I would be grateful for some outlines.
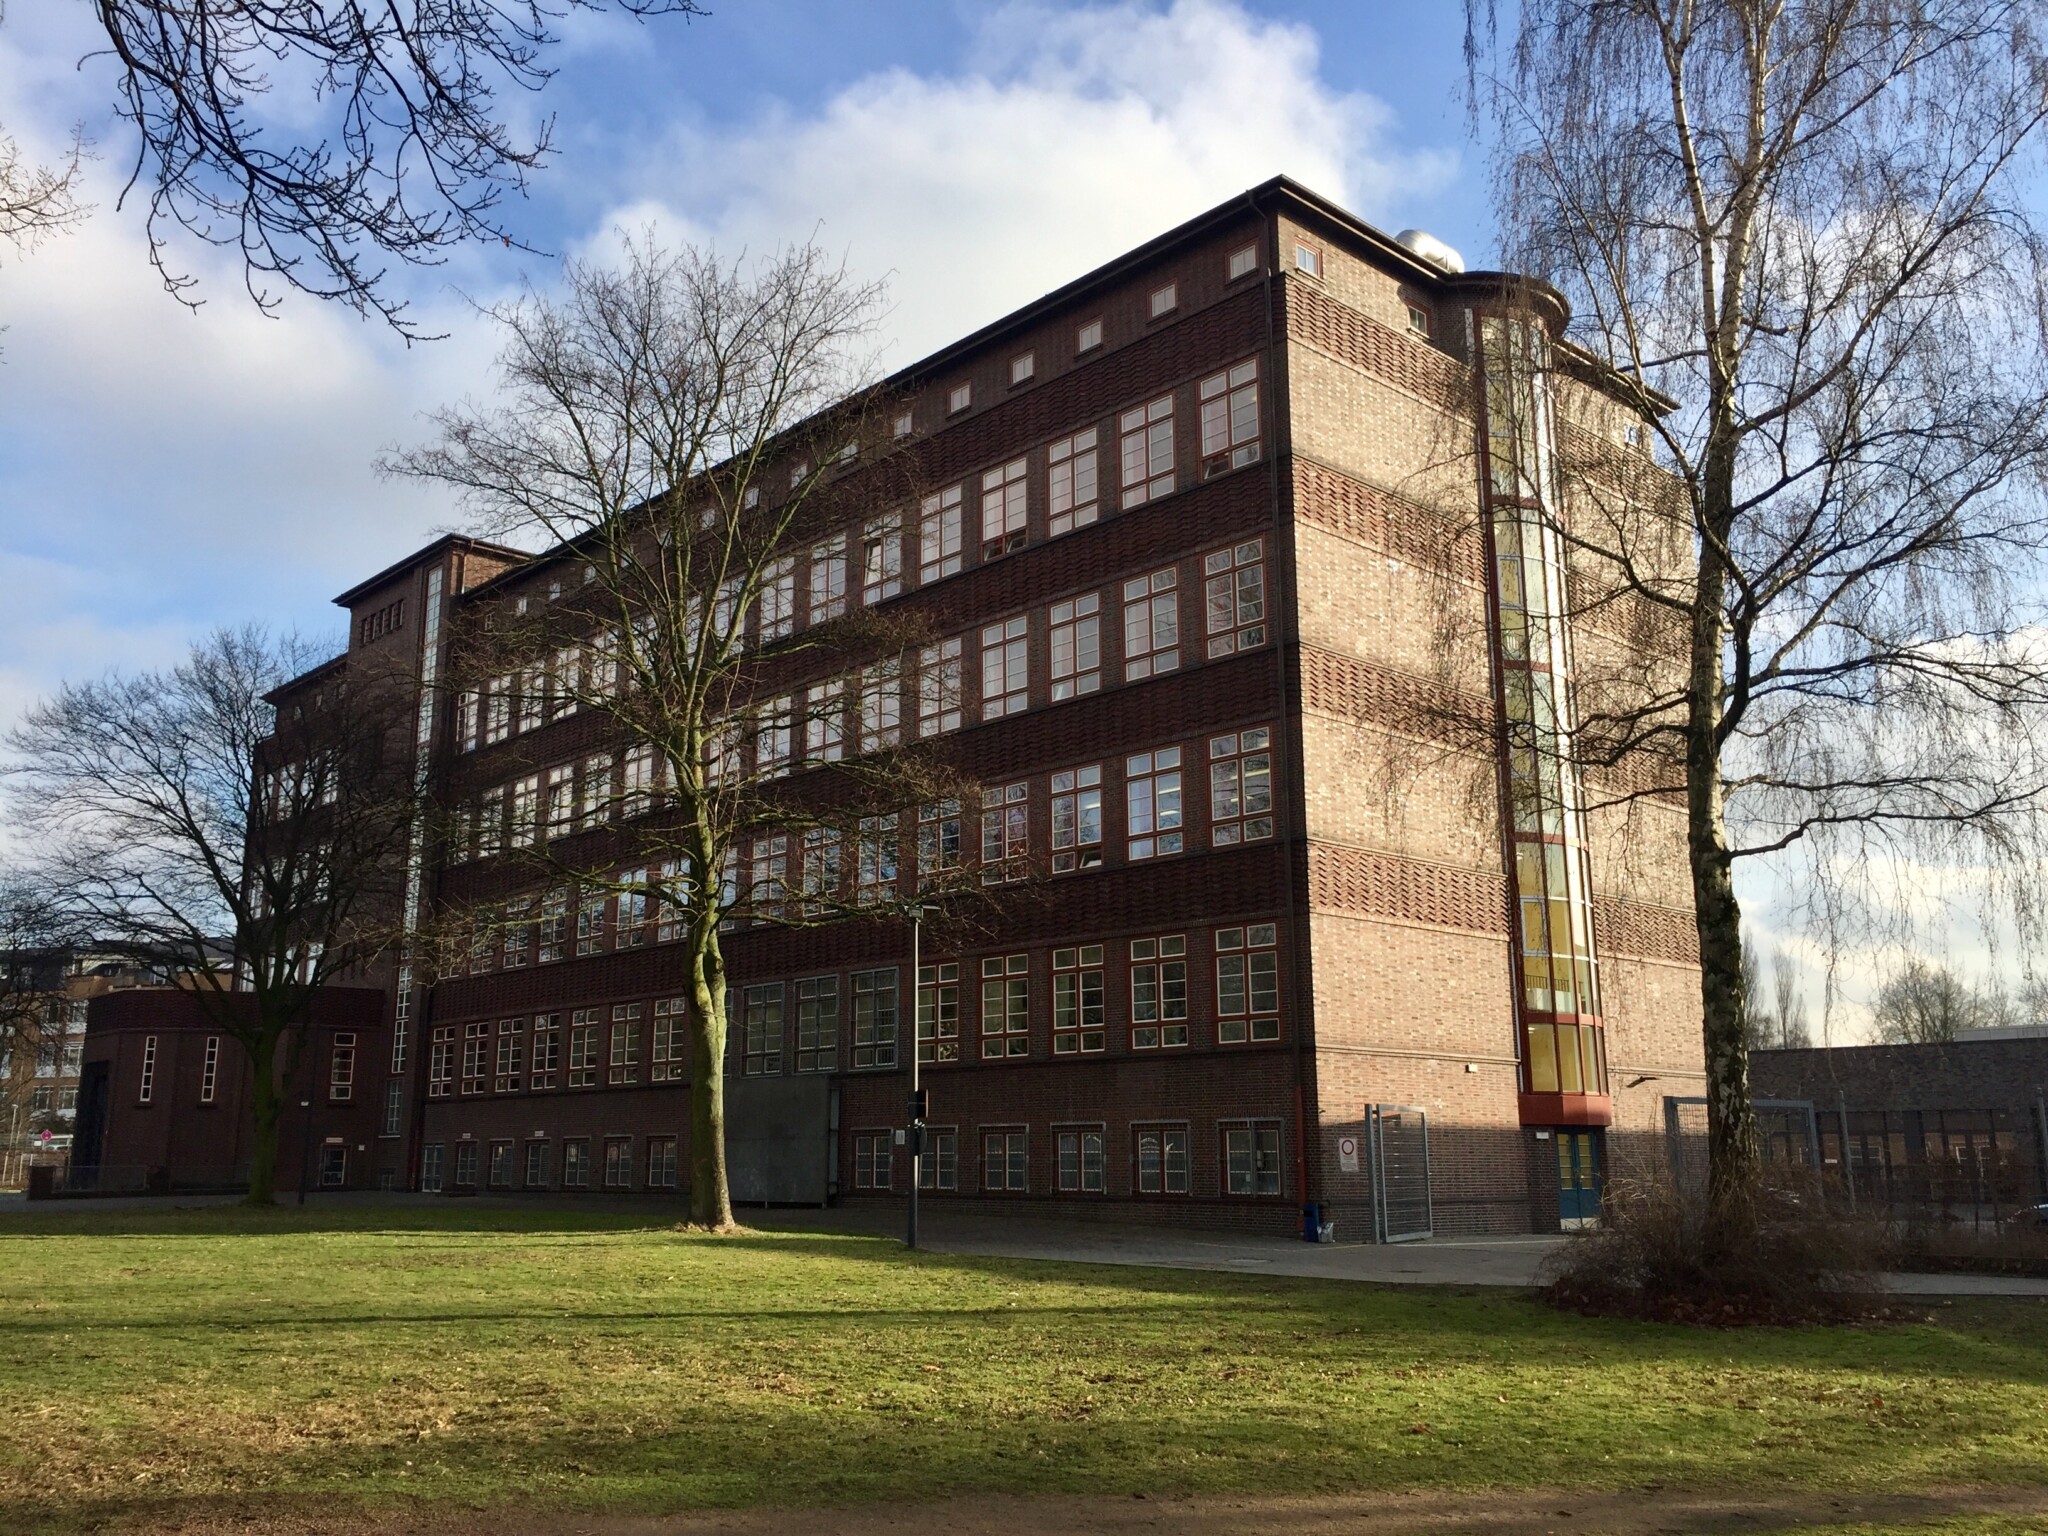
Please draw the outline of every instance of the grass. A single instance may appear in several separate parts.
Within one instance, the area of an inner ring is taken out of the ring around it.
[[[1958,1303],[1929,1323],[1866,1331],[1710,1331],[1565,1317],[1517,1296],[918,1255],[874,1238],[761,1233],[716,1239],[672,1230],[653,1216],[469,1206],[79,1213],[0,1216],[0,1529],[57,1532],[217,1507],[522,1503],[645,1512],[761,1504],[810,1505],[997,1492],[1270,1492],[1541,1486],[1897,1491],[2048,1482],[2048,1308],[2027,1301]]]

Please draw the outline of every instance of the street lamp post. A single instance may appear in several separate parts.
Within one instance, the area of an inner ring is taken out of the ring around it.
[[[920,904],[908,908],[911,931],[910,989],[911,993],[910,1088],[908,1110],[909,1179],[907,1213],[907,1247],[913,1250],[918,1247],[918,1228],[921,1164],[927,1107],[920,1083],[921,1036],[921,928],[926,909]]]

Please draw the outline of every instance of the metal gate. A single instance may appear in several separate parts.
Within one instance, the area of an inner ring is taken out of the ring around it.
[[[1370,1108],[1369,1120],[1376,1241],[1388,1243],[1425,1239],[1433,1235],[1426,1111],[1415,1106],[1375,1105]]]

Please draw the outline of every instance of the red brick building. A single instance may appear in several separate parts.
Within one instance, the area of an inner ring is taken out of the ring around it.
[[[846,498],[902,453],[936,491],[890,517],[820,522],[790,554],[788,622],[863,601],[917,613],[958,689],[898,699],[905,730],[939,738],[990,796],[948,834],[1033,878],[992,940],[926,943],[921,993],[933,1133],[924,1173],[931,1196],[1113,1211],[1120,1218],[1292,1228],[1313,1202],[1341,1239],[1546,1227],[1585,1216],[1610,1135],[1658,1133],[1663,1097],[1700,1091],[1699,1001],[1680,804],[1656,796],[1608,813],[1553,747],[1571,722],[1573,669],[1641,642],[1563,624],[1553,456],[1594,445],[1627,474],[1654,478],[1637,421],[1560,337],[1563,302],[1542,286],[1429,259],[1287,180],[1270,181],[905,370],[891,380],[895,433],[845,468]],[[647,912],[547,907],[452,979],[391,974],[386,1056],[358,1067],[378,1122],[365,1170],[425,1189],[672,1188],[686,1175],[687,1095],[673,1028],[684,971]],[[735,1198],[862,1197],[904,1190],[909,932],[873,921],[731,933]],[[451,687],[450,634],[494,606],[549,602],[577,580],[576,562],[446,537],[342,595],[353,637],[340,666],[401,664],[420,680],[422,762],[497,823],[596,775],[611,793],[629,772],[595,717],[548,708],[546,666]],[[488,846],[439,851],[418,840],[417,903],[496,901],[510,894]]]

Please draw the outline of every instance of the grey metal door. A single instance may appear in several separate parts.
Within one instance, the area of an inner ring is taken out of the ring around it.
[[[1427,1239],[1433,1232],[1426,1111],[1416,1106],[1374,1105],[1369,1116],[1376,1240],[1388,1243]]]

